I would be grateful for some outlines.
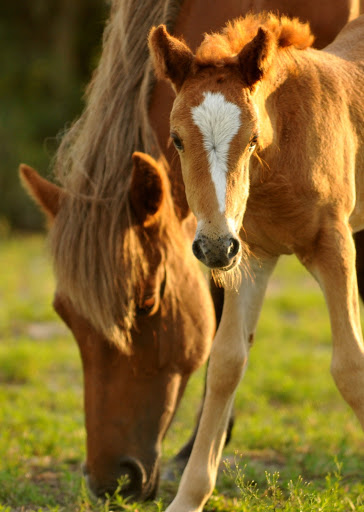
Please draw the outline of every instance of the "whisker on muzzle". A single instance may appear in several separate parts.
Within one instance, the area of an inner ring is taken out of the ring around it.
[[[228,290],[233,290],[238,291],[241,283],[242,275],[247,276],[253,278],[252,272],[249,263],[250,250],[248,246],[241,242],[242,247],[241,258],[240,263],[234,267],[230,270],[225,271],[220,269],[211,269],[211,274],[217,287],[221,287]]]

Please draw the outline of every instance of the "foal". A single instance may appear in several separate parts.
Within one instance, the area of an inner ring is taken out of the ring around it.
[[[308,26],[297,21],[264,14],[233,21],[219,34],[207,35],[194,56],[184,42],[170,36],[163,25],[153,29],[150,36],[150,47],[157,75],[170,81],[177,95],[170,118],[172,140],[179,153],[189,206],[197,218],[197,229],[193,247],[196,257],[215,271],[221,281],[239,266],[243,266],[240,284],[226,288],[222,320],[213,344],[208,372],[206,399],[196,440],[176,497],[167,512],[199,512],[213,490],[227,423],[236,388],[244,372],[253,335],[269,277],[280,255],[294,253],[319,282],[325,296],[331,320],[333,342],[332,375],[343,397],[351,406],[364,428],[364,350],[360,325],[354,247],[352,233],[364,228],[364,152],[363,147],[364,125],[364,17],[359,18],[345,27],[333,43],[322,52],[310,48],[313,39]]]

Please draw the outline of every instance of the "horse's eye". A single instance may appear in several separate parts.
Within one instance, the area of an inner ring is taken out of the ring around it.
[[[176,134],[172,132],[171,135],[172,140],[175,146],[178,151],[183,151],[184,149],[184,147],[182,141],[177,134]]]
[[[153,310],[155,306],[156,302],[156,298],[153,296],[147,296],[149,297],[144,297],[142,303],[136,307],[136,314],[139,316],[145,316],[151,313]]]
[[[253,135],[249,143],[249,149],[252,150],[254,149],[258,141],[258,135]]]

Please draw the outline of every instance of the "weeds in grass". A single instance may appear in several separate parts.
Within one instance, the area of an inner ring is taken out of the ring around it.
[[[235,403],[237,418],[231,443],[223,455],[232,457],[235,450],[244,450],[244,457],[218,478],[217,488],[205,508],[205,512],[364,512],[364,455],[363,434],[353,413],[340,397],[329,374],[331,347],[328,316],[322,294],[303,268],[292,258],[287,258],[276,270],[267,294],[245,378],[237,393]],[[85,433],[82,403],[82,369],[77,347],[66,330],[43,329],[41,338],[31,333],[30,326],[62,325],[51,308],[54,285],[50,265],[46,258],[43,237],[11,237],[0,244],[0,267],[7,270],[1,278],[0,307],[0,512],[161,512],[173,500],[179,479],[160,482],[159,501],[152,503],[137,503],[122,498],[120,490],[104,502],[94,500],[87,492],[80,468],[85,456]],[[204,371],[200,370],[191,377],[179,410],[163,444],[163,464],[174,456],[190,434],[203,390]],[[340,463],[332,464],[332,454],[337,454]]]
[[[265,471],[266,481],[266,489],[260,490],[256,482],[248,480],[245,473],[248,465],[241,466],[237,458],[235,458],[234,469],[228,461],[225,461],[225,472],[234,482],[240,493],[240,500],[238,512],[242,512],[254,510],[254,512],[272,511],[291,512],[345,512],[354,511],[358,512],[364,510],[364,489],[356,493],[354,501],[348,495],[348,488],[342,484],[342,464],[335,459],[336,470],[326,476],[324,489],[316,489],[313,483],[305,482],[300,475],[293,483],[292,479],[285,485],[280,484],[280,472],[270,473]]]

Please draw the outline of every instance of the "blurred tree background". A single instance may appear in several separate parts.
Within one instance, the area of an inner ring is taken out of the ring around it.
[[[13,229],[38,230],[44,225],[43,219],[20,185],[18,175],[18,167],[21,162],[27,163],[35,168],[45,177],[50,176],[50,162],[57,146],[57,135],[67,127],[82,110],[82,100],[85,88],[97,63],[101,47],[102,32],[109,11],[105,0],[23,0],[19,2],[2,1],[0,8],[1,73],[0,78],[0,234]]]

